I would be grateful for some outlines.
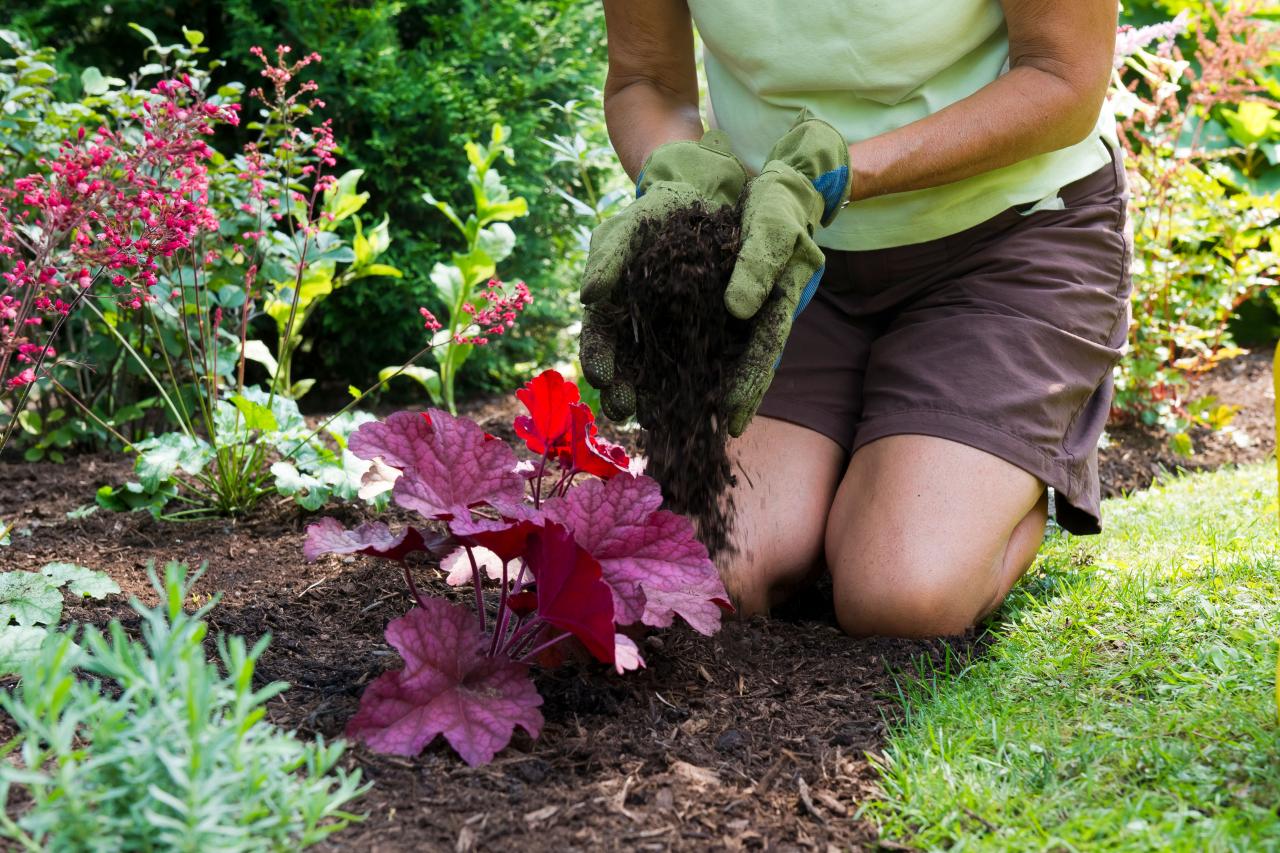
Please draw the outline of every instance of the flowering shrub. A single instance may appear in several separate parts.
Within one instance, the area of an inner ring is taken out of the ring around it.
[[[334,518],[310,525],[304,552],[310,561],[324,554],[362,554],[400,562],[417,606],[388,626],[386,637],[405,662],[404,669],[385,673],[369,685],[346,731],[379,751],[415,756],[440,733],[469,764],[485,763],[507,744],[517,726],[536,737],[542,727],[541,700],[528,675],[532,663],[556,664],[563,642],[575,637],[592,656],[624,673],[644,665],[636,643],[618,628],[633,625],[668,627],[677,615],[703,634],[713,634],[730,602],[716,570],[688,519],[663,510],[658,483],[636,472],[624,449],[599,437],[590,408],[579,401],[577,388],[554,371],[545,371],[516,393],[529,412],[513,425],[537,461],[519,461],[511,448],[470,421],[436,409],[424,414],[402,412],[358,428],[348,441],[351,452],[373,465],[363,479],[366,493],[389,491],[397,505],[446,524],[447,534],[409,525],[397,534],[378,521],[345,530]],[[406,560],[419,552],[441,560],[450,584],[473,586],[474,609],[421,595]]]
[[[83,125],[57,143],[56,151],[36,157],[36,170],[6,177],[0,188],[0,381],[0,408],[8,415],[0,446],[7,442],[36,380],[55,353],[55,339],[71,314],[80,305],[107,297],[117,306],[135,310],[152,301],[162,264],[180,254],[194,252],[201,238],[217,231],[217,219],[209,208],[209,163],[215,154],[206,140],[219,124],[239,124],[238,105],[208,96],[194,77],[179,71],[154,83],[131,111],[113,124],[101,124],[90,133]],[[18,64],[13,81],[20,87],[28,70]],[[107,294],[98,294],[99,282],[110,284]]]
[[[1205,8],[1208,25],[1185,14],[1172,21],[1140,29],[1120,29],[1110,101],[1121,120],[1122,140],[1127,150],[1132,198],[1130,210],[1135,233],[1133,315],[1128,354],[1117,369],[1117,415],[1160,425],[1171,434],[1175,449],[1191,451],[1190,425],[1224,426],[1234,411],[1211,400],[1190,400],[1187,376],[1235,354],[1227,327],[1237,308],[1259,290],[1274,285],[1278,259],[1270,238],[1280,214],[1274,194],[1256,195],[1258,177],[1279,156],[1274,145],[1265,145],[1278,107],[1264,74],[1280,41],[1280,33],[1250,15],[1251,6],[1238,4],[1220,12],[1209,3]],[[1194,62],[1183,56],[1176,40],[1190,30],[1194,44]]]

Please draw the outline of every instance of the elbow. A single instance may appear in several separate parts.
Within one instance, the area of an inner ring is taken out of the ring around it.
[[[1031,95],[1045,107],[1044,125],[1055,149],[1069,147],[1088,139],[1096,129],[1104,105],[1109,76],[1101,80],[1087,79],[1043,69],[1037,69],[1039,80],[1034,82]]]

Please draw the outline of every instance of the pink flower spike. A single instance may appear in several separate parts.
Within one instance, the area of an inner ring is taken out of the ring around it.
[[[471,610],[436,598],[427,598],[421,606],[389,624],[385,637],[406,662],[403,670],[384,673],[364,690],[359,710],[346,727],[347,736],[360,739],[374,751],[412,757],[420,753],[438,735],[442,735],[470,766],[487,763],[508,744],[517,726],[536,738],[542,728],[541,699],[530,679],[527,666],[513,662],[505,656],[486,657],[489,640],[481,631]]]

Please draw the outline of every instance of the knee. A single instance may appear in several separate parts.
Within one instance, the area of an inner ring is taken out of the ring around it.
[[[827,552],[833,578],[835,611],[841,628],[851,636],[880,636],[928,638],[962,634],[973,626],[995,603],[996,590],[980,580],[990,573],[990,566],[958,565],[953,555],[919,553],[908,547],[893,546],[888,548],[865,548],[853,553]]]

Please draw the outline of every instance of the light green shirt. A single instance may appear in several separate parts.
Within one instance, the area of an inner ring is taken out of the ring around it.
[[[852,143],[907,125],[970,95],[1008,71],[1008,29],[998,0],[687,0],[702,40],[714,124],[727,131],[741,160],[758,171],[774,142],[785,133],[802,107],[835,126]],[[978,224],[1015,205],[1052,200],[1060,188],[1111,163],[1108,146],[1117,147],[1114,117],[1105,107],[1093,133],[1083,142],[981,175],[927,189],[888,195],[852,203],[831,226],[815,235],[820,246],[844,250],[866,250],[919,243],[954,234]]]

